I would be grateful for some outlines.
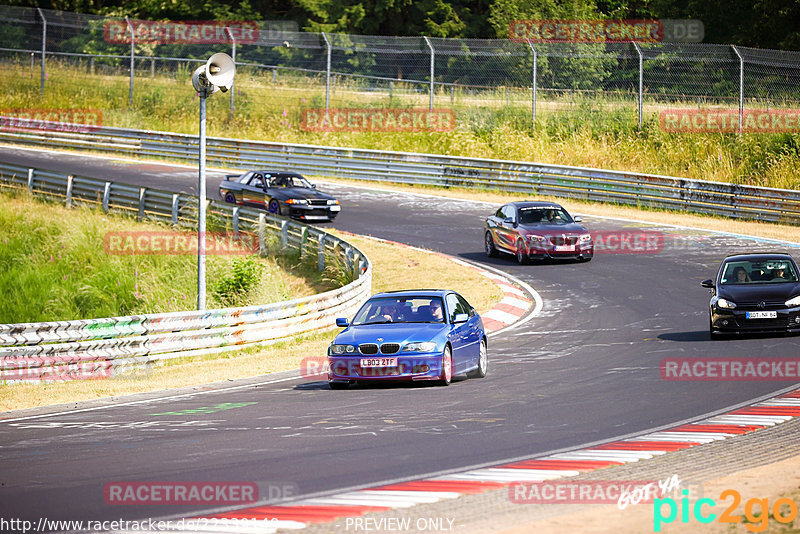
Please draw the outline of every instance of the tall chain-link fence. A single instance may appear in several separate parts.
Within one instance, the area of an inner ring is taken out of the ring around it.
[[[531,122],[569,112],[582,121],[587,117],[641,122],[651,115],[672,106],[714,107],[735,109],[796,107],[800,102],[800,52],[765,50],[716,44],[607,42],[603,43],[535,43],[505,39],[451,39],[420,37],[387,37],[299,32],[280,22],[255,22],[257,38],[239,39],[228,30],[202,43],[151,41],[135,29],[144,22],[40,9],[0,6],[0,59],[10,65],[16,75],[40,86],[40,91],[73,91],[88,79],[74,74],[74,68],[95,76],[130,76],[130,101],[148,89],[139,79],[163,77],[182,87],[189,81],[193,69],[215,52],[235,53],[237,68],[236,89],[230,99],[231,112],[268,92],[276,105],[330,107],[409,107],[453,108],[464,114],[512,112],[522,121]],[[109,106],[126,105],[122,96],[118,101],[109,100]]]

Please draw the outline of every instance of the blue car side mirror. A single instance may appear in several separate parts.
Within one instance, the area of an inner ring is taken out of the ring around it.
[[[454,318],[453,322],[454,324],[467,322],[469,318],[469,314],[465,314],[461,313],[463,314],[457,314]]]
[[[337,318],[336,321],[336,326],[339,327],[345,328],[349,326],[349,322],[347,318]]]

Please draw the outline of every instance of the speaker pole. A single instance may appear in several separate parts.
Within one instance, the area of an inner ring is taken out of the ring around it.
[[[199,148],[199,168],[198,201],[199,208],[198,213],[198,258],[197,281],[198,288],[197,307],[199,311],[205,310],[206,304],[206,186],[206,103],[207,94],[205,90],[199,92],[200,100]]]

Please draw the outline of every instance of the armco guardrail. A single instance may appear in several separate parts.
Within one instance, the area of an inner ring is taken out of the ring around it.
[[[271,241],[283,248],[295,248],[302,254],[315,254],[320,270],[328,262],[335,261],[352,272],[353,282],[333,291],[289,301],[248,307],[55,322],[0,325],[0,381],[10,382],[83,376],[88,368],[102,376],[164,359],[221,352],[274,341],[299,333],[331,325],[334,317],[352,315],[371,293],[371,265],[365,255],[350,244],[321,230],[248,208],[213,204],[208,214],[223,218],[235,232],[258,235],[260,250],[267,251]],[[0,163],[0,186],[27,190],[33,193],[63,200],[67,205],[88,204],[133,215],[140,219],[158,220],[180,225],[191,225],[196,219],[197,201],[195,197]]]
[[[740,218],[795,224],[800,224],[800,192],[796,191],[645,174],[504,160],[497,160],[253,141],[208,137],[208,164],[232,168],[266,167],[277,170],[290,170],[320,176],[342,177],[370,181],[384,181],[488,189],[678,210]],[[37,131],[0,131],[0,142],[39,146],[99,150],[116,154],[125,153],[140,157],[166,158],[187,161],[196,159],[198,138],[190,135],[103,127],[84,134],[65,131],[63,125],[54,125],[53,129]]]

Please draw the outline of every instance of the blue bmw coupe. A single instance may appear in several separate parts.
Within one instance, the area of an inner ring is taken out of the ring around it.
[[[470,378],[483,378],[488,368],[487,339],[481,319],[472,306],[457,292],[446,290],[407,290],[403,291],[379,293],[371,297],[358,311],[351,322],[344,318],[336,319],[336,325],[345,329],[337,335],[328,350],[328,379],[331,389],[345,389],[352,383],[393,381],[436,381],[443,385],[449,385],[454,375],[466,374]]]

